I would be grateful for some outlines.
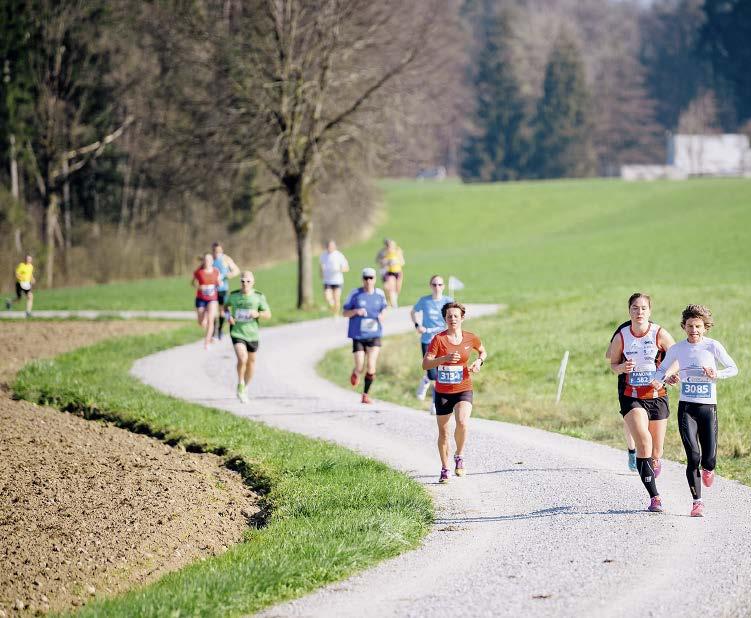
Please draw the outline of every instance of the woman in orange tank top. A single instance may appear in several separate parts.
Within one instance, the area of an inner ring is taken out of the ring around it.
[[[454,456],[455,474],[462,477],[465,473],[463,453],[467,435],[467,428],[472,409],[473,395],[470,373],[478,373],[488,355],[480,339],[472,333],[463,331],[462,326],[466,310],[462,304],[453,302],[443,306],[441,311],[448,328],[433,338],[425,354],[422,365],[423,370],[438,369],[434,397],[438,430],[438,448],[442,466],[439,479],[439,483],[447,483],[449,479],[448,471],[449,459],[449,422],[453,414],[456,423],[454,434],[456,449]],[[479,356],[470,364],[469,360],[473,349]]]

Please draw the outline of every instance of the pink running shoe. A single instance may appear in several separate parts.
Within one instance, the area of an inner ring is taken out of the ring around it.
[[[714,479],[714,470],[707,470],[703,469],[701,474],[702,478],[702,482],[704,486],[708,488],[712,486]]]
[[[440,473],[439,482],[441,484],[447,484],[449,481],[449,474],[448,469],[444,468],[442,468]]]
[[[690,513],[690,517],[703,517],[704,503],[700,500],[695,500],[693,503],[692,509]]]
[[[373,402],[372,400],[367,393],[363,393],[362,395],[361,402],[363,404],[372,404]]]
[[[454,455],[455,467],[455,472],[456,476],[462,476],[465,474],[465,470],[463,460],[461,456]]]
[[[662,513],[663,509],[660,496],[653,496],[651,500],[647,510],[651,512]]]
[[[652,460],[653,464],[653,468],[654,474],[655,479],[658,478],[661,472],[661,459],[657,458]]]

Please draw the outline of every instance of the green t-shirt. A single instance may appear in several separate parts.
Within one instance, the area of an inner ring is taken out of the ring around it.
[[[229,299],[226,304],[236,323],[230,327],[230,336],[241,340],[252,342],[258,341],[259,337],[259,332],[258,319],[249,317],[252,310],[260,312],[270,310],[265,296],[260,292],[256,290],[252,290],[248,295],[244,295],[241,290],[236,290],[230,293]]]

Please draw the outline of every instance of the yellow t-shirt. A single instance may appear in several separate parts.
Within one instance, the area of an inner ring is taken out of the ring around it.
[[[33,278],[33,271],[34,267],[33,264],[28,264],[25,262],[20,262],[16,269],[16,278],[19,283],[31,283]]]
[[[386,265],[386,272],[399,273],[402,271],[403,262],[403,258],[399,249],[392,251],[386,250],[384,257],[384,261]]]

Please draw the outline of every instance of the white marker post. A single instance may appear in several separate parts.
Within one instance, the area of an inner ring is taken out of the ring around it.
[[[557,405],[560,401],[563,387],[565,379],[565,375],[567,367],[569,356],[569,351],[567,350],[564,354],[559,368],[558,375],[558,384],[556,400]]]
[[[455,291],[464,289],[464,285],[462,281],[450,274],[448,282],[448,295],[453,298]]]

